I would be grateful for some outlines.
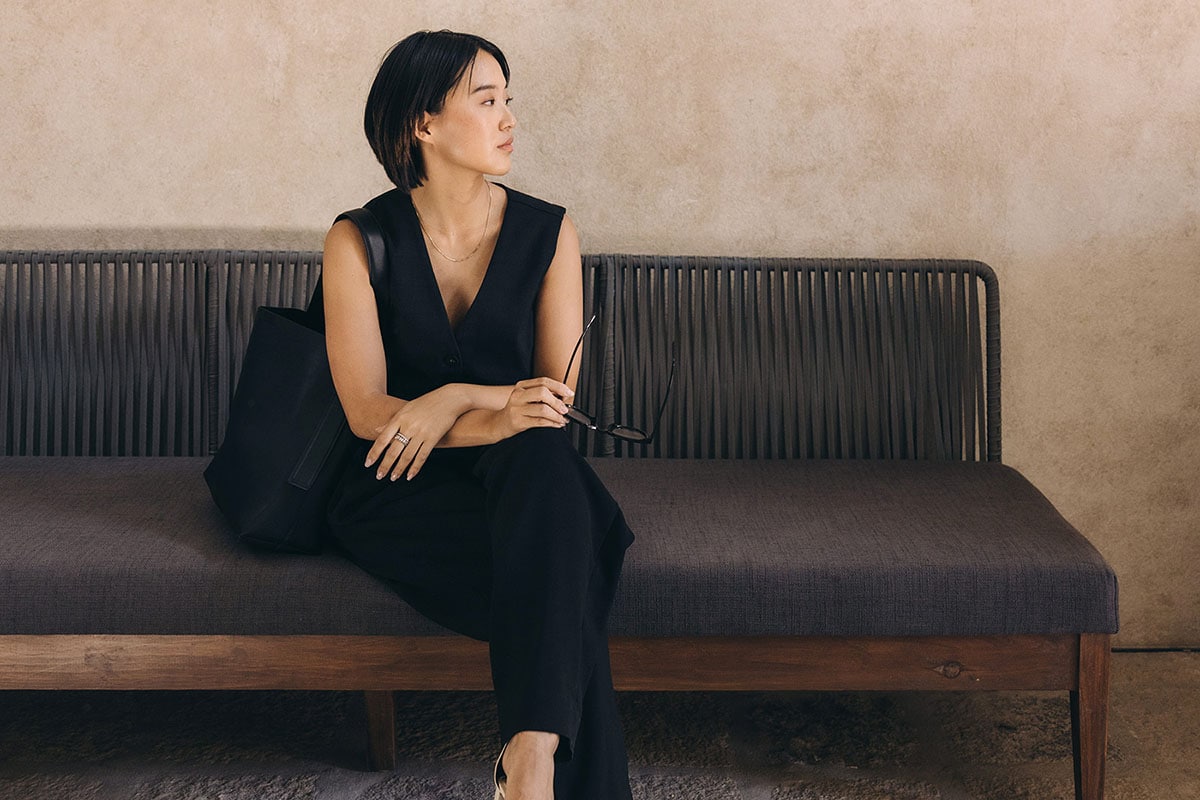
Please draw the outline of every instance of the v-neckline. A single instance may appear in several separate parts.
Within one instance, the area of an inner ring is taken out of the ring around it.
[[[417,239],[428,278],[437,305],[441,310],[445,328],[457,346],[459,339],[459,335],[488,284],[498,253],[505,238],[505,233],[511,194],[507,187],[499,183],[494,183],[505,191],[505,207],[501,219],[496,241],[479,287],[456,327],[452,324],[432,262],[422,228],[409,194],[409,206],[412,213],[411,224],[416,227]]]

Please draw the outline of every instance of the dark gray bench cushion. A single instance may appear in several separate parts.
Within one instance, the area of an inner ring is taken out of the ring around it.
[[[628,552],[613,616],[622,634],[663,635],[679,630],[703,634],[956,635],[1015,633],[1117,632],[1117,577],[1094,546],[1061,516],[1044,495],[1017,471],[1000,463],[897,460],[788,460],[596,459],[593,467],[618,499],[637,539]]]
[[[1117,631],[1117,578],[1094,547],[1058,514],[1044,496],[1015,470],[996,463],[909,461],[720,461],[659,459],[591,459],[591,463],[620,503],[637,539],[629,549],[609,628],[611,635],[883,635],[1108,632]],[[0,532],[0,634],[442,634],[451,632],[423,618],[383,584],[331,550],[318,556],[257,553],[231,539],[201,477],[208,457],[0,457],[0,492],[5,510]]]

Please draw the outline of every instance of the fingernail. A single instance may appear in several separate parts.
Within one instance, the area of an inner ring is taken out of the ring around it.
[[[394,482],[397,478],[399,476],[395,475],[391,475],[390,478],[390,480]]]
[[[368,457],[364,464],[364,467],[369,467],[373,461]]]
[[[383,475],[383,473],[381,472],[377,472],[376,477],[377,480],[382,479]]]
[[[408,474],[406,478],[407,481],[411,481],[413,479],[414,475],[415,474]]]

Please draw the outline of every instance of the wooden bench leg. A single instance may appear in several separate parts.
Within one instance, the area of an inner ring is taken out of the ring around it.
[[[394,770],[396,766],[395,731],[395,711],[393,691],[364,691],[368,724],[368,748],[369,765],[371,770]]]
[[[1070,691],[1070,697],[1076,800],[1102,800],[1104,795],[1104,781],[1108,734],[1107,721],[1111,655],[1110,634],[1081,634],[1079,646],[1078,691]]]

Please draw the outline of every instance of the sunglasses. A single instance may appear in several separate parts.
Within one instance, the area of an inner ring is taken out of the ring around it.
[[[617,423],[613,423],[605,427],[600,427],[595,417],[589,413],[573,406],[568,407],[566,418],[598,433],[610,436],[623,441],[639,444],[649,444],[653,442],[659,429],[659,425],[673,384],[676,364],[675,347],[673,343],[671,367],[666,390],[659,408],[653,429],[649,434],[637,427]],[[567,381],[575,358],[589,329],[597,316],[593,314],[580,336],[570,358],[563,381]]]

